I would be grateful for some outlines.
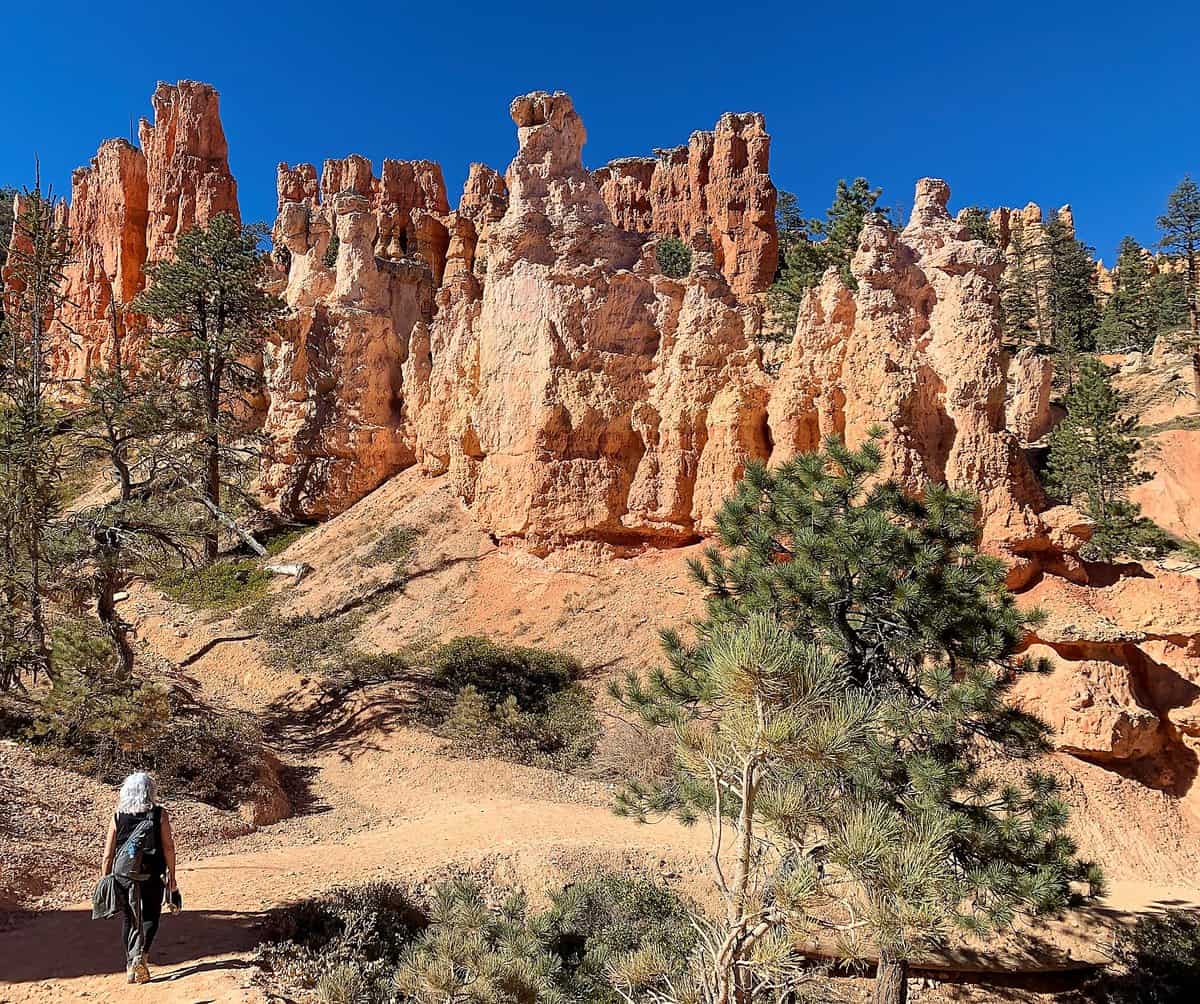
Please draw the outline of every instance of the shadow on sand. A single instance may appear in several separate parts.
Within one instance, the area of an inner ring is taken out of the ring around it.
[[[93,920],[85,910],[53,910],[21,915],[0,940],[0,985],[121,973],[124,968],[121,919]],[[185,911],[177,915],[164,915],[151,954],[156,982],[167,982],[199,972],[220,969],[241,969],[252,964],[240,958],[223,959],[214,957],[248,952],[259,943],[262,914],[219,911]],[[185,963],[195,963],[180,970]]]

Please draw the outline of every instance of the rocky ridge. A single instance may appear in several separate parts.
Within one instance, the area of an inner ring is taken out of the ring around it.
[[[1056,673],[1029,681],[1024,698],[1045,705],[1066,749],[1182,795],[1200,729],[1200,628],[1195,578],[1154,569],[1095,567],[1081,557],[1091,526],[1077,511],[1048,505],[1025,450],[1051,426],[1049,363],[1040,355],[1004,352],[997,311],[1004,253],[977,241],[951,216],[946,182],[923,178],[903,230],[877,219],[865,227],[852,266],[856,291],[831,274],[805,299],[777,375],[764,366],[758,340],[775,243],[768,137],[760,115],[725,115],[712,133],[695,133],[687,147],[588,171],[582,161],[585,127],[566,94],[535,92],[511,102],[520,147],[505,175],[475,164],[454,211],[439,167],[428,161],[384,161],[379,176],[362,156],[278,169],[277,289],[292,310],[265,350],[263,498],[288,515],[325,518],[345,511],[393,475],[410,467],[445,480],[454,495],[491,537],[541,556],[566,553],[617,554],[694,542],[711,532],[716,509],[752,460],[776,464],[836,433],[854,444],[882,425],[886,471],[916,492],[933,479],[978,495],[986,547],[1009,562],[1009,586],[1059,614],[1028,641],[1032,652],[1052,655]],[[75,178],[69,220],[78,256],[67,282],[77,309],[54,363],[63,376],[82,378],[111,354],[111,306],[142,287],[144,269],[184,227],[237,207],[213,90],[183,81],[155,94],[155,125],[142,124],[142,150],[111,140]],[[680,236],[693,248],[692,272],[681,280],[662,275],[653,251],[663,236]],[[1045,227],[1040,209],[1032,206],[993,217],[1003,249],[1016,229]]]
[[[145,286],[145,265],[169,255],[179,234],[224,212],[238,218],[237,186],[228,166],[228,148],[220,118],[218,94],[210,85],[186,80],[173,85],[160,82],[152,97],[154,121],[139,120],[139,148],[120,138],[104,141],[89,164],[72,172],[70,202],[61,204],[58,224],[68,231],[71,251],[64,275],[62,312],[50,332],[51,362],[57,374],[66,381],[86,381],[93,368],[110,365],[122,345],[124,362],[136,368],[143,320],[121,309]]]
[[[770,139],[761,113],[724,114],[712,131],[694,131],[686,146],[655,150],[653,158],[620,158],[593,172],[593,177],[615,223],[629,232],[677,237],[688,242],[697,234],[707,234],[717,265],[738,297],[764,292],[774,280],[778,250],[775,214],[777,193],[769,174]]]

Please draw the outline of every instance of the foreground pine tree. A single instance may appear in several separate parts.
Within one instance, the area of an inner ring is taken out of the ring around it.
[[[1140,558],[1165,550],[1167,542],[1164,533],[1140,514],[1140,508],[1128,499],[1130,489],[1150,479],[1136,464],[1141,444],[1133,433],[1137,418],[1123,415],[1126,403],[1119,391],[1112,386],[1110,370],[1096,358],[1083,358],[1074,388],[1066,399],[1067,417],[1050,434],[1047,487],[1061,499],[1081,507],[1094,521],[1095,527],[1086,556],[1108,561],[1123,555]]]
[[[148,287],[130,306],[154,321],[151,344],[156,366],[178,378],[178,391],[172,403],[177,433],[173,447],[179,475],[191,483],[213,510],[221,508],[223,489],[238,490],[255,463],[258,451],[245,436],[245,418],[262,377],[250,362],[262,349],[267,333],[283,314],[284,303],[262,289],[266,265],[258,249],[259,229],[240,226],[231,216],[222,213],[204,227],[197,227],[180,236],[172,258],[148,266]],[[214,528],[204,540],[208,559],[216,557],[218,537]]]
[[[1079,860],[1065,831],[1068,813],[1052,778],[1032,770],[1003,784],[987,769],[1001,758],[1025,759],[1047,750],[1047,726],[1004,702],[1016,675],[1039,668],[1012,656],[1028,622],[1005,589],[1003,564],[977,552],[974,500],[935,484],[921,502],[876,477],[882,458],[874,440],[855,451],[833,440],[820,452],[801,456],[773,471],[754,466],[718,516],[720,543],[692,567],[707,599],[692,645],[673,632],[663,634],[670,665],[645,679],[630,678],[617,694],[649,722],[672,727],[677,737],[678,775],[660,787],[630,786],[617,808],[640,817],[673,810],[683,819],[724,820],[736,847],[732,874],[723,874],[722,828],[714,824],[713,872],[727,904],[727,917],[711,940],[711,985],[699,999],[723,1003],[776,999],[795,971],[797,949],[807,936],[831,937],[851,955],[873,942],[880,958],[875,1000],[881,1004],[905,1000],[908,965],[957,929],[981,935],[1006,928],[1020,912],[1057,912],[1073,902],[1072,882],[1099,886],[1099,872]]]
[[[0,690],[22,685],[22,678],[53,672],[44,594],[53,577],[55,558],[54,525],[62,510],[60,487],[65,461],[59,429],[62,416],[53,399],[53,380],[50,367],[51,325],[63,300],[63,274],[71,253],[57,198],[36,188],[21,195],[1,290],[4,307],[0,322],[0,604]]]

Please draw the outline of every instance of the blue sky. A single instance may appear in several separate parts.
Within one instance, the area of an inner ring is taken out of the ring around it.
[[[710,128],[723,111],[762,110],[773,138],[772,174],[779,187],[796,192],[806,213],[823,212],[838,178],[862,175],[885,188],[885,203],[909,206],[916,177],[935,174],[950,181],[954,203],[1073,205],[1081,236],[1109,262],[1123,233],[1151,242],[1165,196],[1185,172],[1200,175],[1197,75],[1200,5],[1192,2],[978,3],[765,3],[581,4],[568,2],[367,4],[309,3],[106,3],[9,6],[4,18],[0,86],[7,112],[0,136],[0,183],[28,183],[36,151],[46,180],[65,192],[72,167],[87,162],[102,138],[128,134],[130,119],[148,115],[155,81],[193,77],[217,86],[245,218],[270,219],[274,212],[274,165],[359,152],[373,159],[426,157],[441,162],[454,203],[470,161],[481,160],[503,170],[516,146],[506,106],[514,95],[538,88],[568,90],[588,127],[587,165],[683,143],[694,129]]]

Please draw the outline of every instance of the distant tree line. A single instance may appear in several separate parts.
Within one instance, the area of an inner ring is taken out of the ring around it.
[[[1033,227],[1016,220],[1005,248],[1006,266],[1000,290],[1001,323],[1005,341],[1015,346],[1033,346],[1060,356],[1056,370],[1061,387],[1070,390],[1083,352],[1150,351],[1159,335],[1175,336],[1175,342],[1192,350],[1196,391],[1200,396],[1200,187],[1186,176],[1168,197],[1166,210],[1158,219],[1160,260],[1130,236],[1123,239],[1113,273],[1113,289],[1106,297],[1098,288],[1094,249],[1078,239],[1069,223],[1059,218]],[[879,205],[881,190],[860,177],[851,182],[838,181],[833,201],[823,218],[805,218],[794,194],[781,190],[778,202],[779,266],[767,298],[775,323],[789,339],[802,298],[832,267],[848,289],[856,287],[850,264],[868,216],[884,211]],[[958,216],[969,237],[997,247],[1000,241],[986,206],[968,206]]]

